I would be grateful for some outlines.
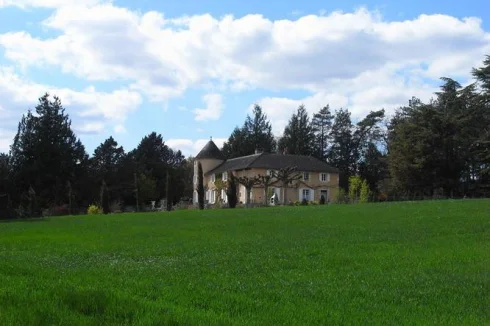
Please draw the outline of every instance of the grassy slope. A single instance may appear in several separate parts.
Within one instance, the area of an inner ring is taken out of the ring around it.
[[[45,221],[0,223],[0,325],[58,324],[70,325],[87,324],[128,324],[151,325],[174,324],[392,324],[490,324],[490,200],[472,200],[341,206],[193,211],[167,213],[53,218]]]

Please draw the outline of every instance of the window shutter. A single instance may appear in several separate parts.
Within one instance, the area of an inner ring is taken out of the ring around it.
[[[310,191],[310,201],[314,201],[315,200],[314,191],[312,188]]]
[[[330,173],[328,173],[327,176],[327,181],[330,182]]]

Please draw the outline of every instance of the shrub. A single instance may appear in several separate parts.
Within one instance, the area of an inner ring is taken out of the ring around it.
[[[88,215],[96,215],[101,214],[103,213],[102,208],[101,208],[98,206],[93,204],[88,207],[87,212]]]
[[[308,204],[308,200],[305,198],[303,198],[301,202],[302,207],[303,206],[307,206]]]
[[[378,196],[378,201],[382,202],[387,201],[388,197],[386,193],[380,193]]]
[[[362,183],[360,193],[360,195],[359,199],[360,203],[366,203],[369,201],[370,191],[368,183],[367,183],[365,179]]]
[[[310,204],[311,205],[315,206],[320,204],[318,203],[320,202],[315,201],[311,201]]]
[[[349,198],[345,190],[341,188],[340,188],[338,192],[336,202],[340,204],[345,204],[349,203]]]

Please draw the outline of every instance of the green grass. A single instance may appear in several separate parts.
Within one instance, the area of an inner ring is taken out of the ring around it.
[[[462,325],[490,325],[490,200],[468,200],[378,204],[197,211],[51,218],[43,221],[0,223],[0,325],[157,325],[232,324],[281,325],[306,324],[311,325],[358,324],[395,325],[401,324]]]

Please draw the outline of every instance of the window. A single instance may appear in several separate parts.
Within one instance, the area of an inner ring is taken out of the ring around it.
[[[212,174],[211,177],[211,182],[214,183],[215,181],[215,174]]]
[[[302,192],[302,199],[310,200],[310,189],[303,189]]]
[[[309,172],[304,172],[303,175],[303,181],[309,181],[309,176],[310,178]]]
[[[329,182],[330,180],[330,174],[326,173],[321,173],[320,176],[320,180],[323,182]]]
[[[227,181],[227,172],[224,172],[222,175],[222,179],[223,181]]]
[[[227,203],[227,195],[225,190],[223,188],[221,191],[221,198],[224,203]]]

